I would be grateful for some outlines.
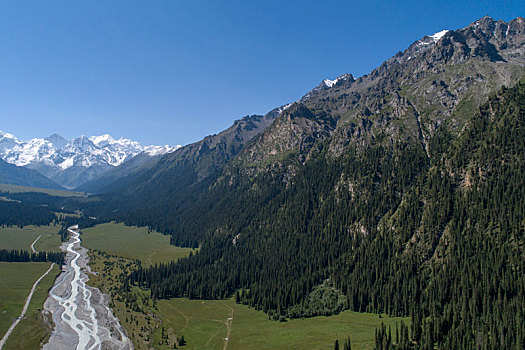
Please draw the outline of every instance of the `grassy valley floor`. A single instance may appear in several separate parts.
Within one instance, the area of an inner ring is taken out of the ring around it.
[[[0,227],[0,249],[21,249],[31,251],[31,244],[40,236],[41,236],[34,245],[34,249],[37,251],[45,251],[58,252],[61,244],[60,236],[58,233],[60,229],[59,225],[50,225],[46,226],[27,226],[20,228],[15,226],[7,227]]]
[[[41,275],[47,271],[52,263],[28,262],[0,262],[0,338],[3,337],[15,318],[19,316],[21,312],[26,299],[29,294],[33,284]],[[3,349],[40,349],[42,344],[50,334],[51,329],[50,322],[44,320],[41,310],[48,295],[48,291],[52,286],[56,277],[60,273],[60,269],[56,264],[52,271],[40,281],[34,293],[25,316],[16,327],[6,343]]]
[[[291,320],[284,322],[270,321],[267,314],[244,305],[236,304],[233,299],[223,300],[199,300],[177,299],[152,301],[149,297],[149,291],[133,287],[130,293],[122,293],[119,276],[123,271],[128,272],[140,264],[147,265],[174,260],[188,255],[191,249],[169,246],[169,238],[156,232],[150,232],[145,228],[127,227],[121,224],[110,223],[83,230],[82,238],[84,246],[90,248],[91,268],[98,276],[91,276],[89,283],[112,295],[112,308],[133,341],[137,349],[174,349],[183,336],[187,345],[176,347],[187,349],[228,349],[232,350],[257,349],[332,349],[336,338],[342,344],[347,336],[351,336],[353,349],[373,349],[376,328],[384,323],[395,331],[396,323],[400,324],[402,319],[408,325],[409,319],[384,317],[374,314],[357,313],[346,311],[334,316]]]
[[[352,341],[352,349],[369,349],[373,348],[375,337],[375,330],[382,322],[395,333],[396,321],[399,325],[402,319],[407,325],[410,319],[402,318],[379,317],[375,314],[359,313],[346,311],[334,316],[290,320],[286,322],[269,321],[267,315],[244,305],[236,304],[234,299],[214,301],[209,301],[181,299],[157,300],[158,314],[163,321],[167,333],[183,334],[187,342],[186,349],[223,349],[227,341],[227,349],[233,350],[280,349],[333,349],[335,339],[339,339],[340,344],[344,344],[345,337],[350,336]]]
[[[31,262],[0,262],[0,338],[3,337],[15,318],[19,316],[32,287],[36,280],[50,267],[51,263]],[[52,327],[51,320],[45,320],[41,312],[44,303],[48,295],[48,291],[52,286],[56,277],[60,271],[60,267],[55,265],[52,271],[41,280],[34,293],[25,316],[16,327],[6,343],[3,349],[40,349],[43,341],[47,339]],[[60,251],[59,247],[61,243],[59,234],[60,226],[48,225],[49,226],[0,227],[0,249],[21,249],[31,251],[31,243],[36,251]]]
[[[162,262],[167,262],[188,256],[191,251],[195,252],[194,249],[176,247],[169,244],[169,237],[154,231],[148,233],[148,229],[143,227],[140,228],[121,224],[108,223],[98,225],[92,228],[83,229],[81,237],[83,246],[91,250],[100,250],[112,255],[124,257],[131,259],[139,259],[144,266]]]
[[[133,287],[131,293],[125,293],[120,289],[122,285],[120,279],[122,273],[129,273],[140,264],[146,266],[162,262],[167,262],[188,256],[194,249],[176,247],[169,244],[169,237],[145,228],[132,227],[114,223],[106,223],[82,230],[82,245],[90,250],[90,265],[92,270],[96,275],[90,277],[88,284],[98,288],[113,298],[111,308],[134,343],[136,349],[149,349],[155,344],[155,348],[159,348],[159,343],[167,343],[162,331],[163,322],[158,315],[155,303],[149,297],[149,291],[144,291]],[[173,349],[173,345],[176,341],[177,336],[173,335],[168,348]]]

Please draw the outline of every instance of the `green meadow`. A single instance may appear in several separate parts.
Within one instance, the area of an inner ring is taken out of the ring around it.
[[[60,226],[47,225],[49,226],[26,226],[22,228],[16,226],[6,227],[8,226],[0,227],[0,249],[22,249],[31,251],[31,244],[40,236],[41,236],[34,245],[35,251],[60,251],[59,247],[61,244],[60,236],[58,234]]]
[[[143,227],[125,226],[124,224],[108,223],[98,225],[92,228],[83,229],[81,237],[83,246],[89,249],[104,251],[109,254],[140,260],[144,266],[162,262],[167,262],[188,256],[193,249],[176,247],[169,244],[169,237],[154,231],[148,233],[148,229]]]
[[[20,315],[26,299],[34,283],[49,267],[51,263],[29,262],[0,262],[0,338],[4,335],[14,319]],[[34,293],[24,319],[20,321],[6,343],[3,349],[39,349],[42,342],[46,340],[52,330],[50,321],[45,321],[41,312],[44,303],[48,295],[48,291],[52,286],[56,277],[60,271],[60,267],[55,265],[52,271],[40,281]],[[31,244],[40,236],[34,245],[35,251],[60,251],[59,247],[61,243],[58,233],[60,226],[47,225],[49,226],[0,227],[0,249],[21,249],[31,251]]]
[[[30,262],[0,262],[0,338],[3,337],[15,318],[19,316],[21,312],[26,299],[35,281],[44,273],[49,269],[51,263]],[[34,293],[25,316],[16,327],[6,343],[3,349],[39,349],[48,336],[51,330],[50,323],[45,321],[41,312],[44,303],[48,295],[48,290],[52,287],[55,278],[61,270],[56,264],[52,271],[45,277],[41,280]]]
[[[373,348],[375,338],[375,329],[383,323],[391,327],[394,335],[396,324],[403,320],[407,325],[410,319],[402,318],[380,317],[374,314],[346,311],[334,316],[290,320],[286,322],[270,321],[266,314],[244,305],[236,304],[233,299],[214,301],[204,300],[171,299],[171,300],[157,300],[158,314],[163,321],[168,332],[184,335],[187,342],[186,349],[222,349],[227,341],[227,348],[232,350],[251,349],[332,349],[336,338],[342,345],[347,336],[351,337],[352,349],[369,349]]]

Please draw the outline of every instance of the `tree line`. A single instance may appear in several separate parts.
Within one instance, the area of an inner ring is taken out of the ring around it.
[[[30,252],[26,250],[16,250],[0,249],[0,261],[7,262],[53,262],[59,265],[63,265],[65,256],[65,253],[61,252]]]

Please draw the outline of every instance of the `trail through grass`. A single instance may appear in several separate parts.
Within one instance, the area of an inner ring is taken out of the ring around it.
[[[187,343],[182,349],[254,350],[259,349],[332,349],[336,338],[342,345],[347,336],[351,336],[353,349],[372,349],[375,341],[375,330],[382,322],[391,327],[394,335],[396,323],[400,324],[402,319],[408,325],[409,319],[382,317],[378,315],[346,311],[334,316],[291,320],[284,322],[270,321],[267,314],[244,305],[236,304],[233,299],[223,300],[199,300],[177,299],[153,301],[149,299],[149,291],[133,287],[126,300],[118,297],[119,275],[122,271],[132,267],[133,263],[92,251],[92,269],[99,274],[91,282],[114,296],[114,311],[133,340],[137,349],[173,349],[174,341],[183,335]],[[123,257],[140,260],[144,264],[169,261],[188,255],[190,250],[169,245],[169,238],[156,232],[148,233],[146,228],[129,227],[115,223],[99,225],[93,228],[83,230],[83,245],[91,249],[95,249]]]
[[[185,349],[223,349],[225,342],[229,350],[272,349],[331,349],[336,339],[342,344],[347,336],[351,336],[353,349],[369,349],[373,348],[376,327],[382,323],[391,327],[394,335],[396,323],[400,324],[402,319],[407,325],[410,319],[404,318],[394,318],[372,314],[347,311],[335,316],[290,320],[286,322],[269,321],[266,314],[244,305],[236,304],[233,299],[214,301],[204,300],[171,299],[171,300],[157,300],[158,313],[167,329],[177,334],[183,334],[188,343]],[[230,322],[231,330],[228,337],[228,326]]]
[[[0,227],[0,249],[22,249],[31,251],[31,245],[40,234],[41,236],[34,245],[35,251],[60,251],[59,247],[61,243],[59,234],[60,226],[47,225],[49,226],[27,226],[20,228],[15,226],[9,227]]]
[[[2,338],[13,321],[21,312],[26,299],[34,282],[48,269],[51,263],[29,262],[0,262],[0,333]],[[40,348],[42,342],[49,336],[50,328],[50,323],[45,321],[41,313],[45,299],[47,298],[48,292],[60,270],[56,264],[50,273],[41,280],[34,293],[28,308],[26,315],[16,327],[6,343],[3,349],[36,349]]]

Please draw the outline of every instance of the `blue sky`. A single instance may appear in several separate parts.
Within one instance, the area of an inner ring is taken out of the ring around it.
[[[263,114],[273,108],[296,100],[322,80],[348,73],[361,76],[426,34],[432,34],[443,29],[459,29],[486,15],[507,21],[525,14],[525,1],[272,1],[114,1],[1,1],[0,6],[0,130],[11,132],[20,138],[45,137],[56,131],[65,137],[109,133],[116,137],[129,137],[148,144],[187,144],[226,128],[235,120],[249,114]]]

